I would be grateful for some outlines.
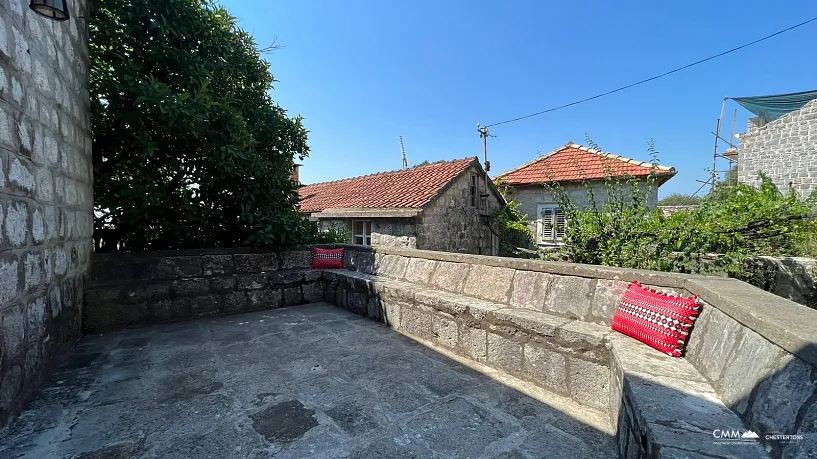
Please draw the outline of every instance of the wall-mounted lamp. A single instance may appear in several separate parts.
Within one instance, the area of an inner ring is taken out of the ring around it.
[[[69,12],[67,2],[67,0],[30,0],[30,8],[38,14],[53,20],[64,21],[69,19]]]

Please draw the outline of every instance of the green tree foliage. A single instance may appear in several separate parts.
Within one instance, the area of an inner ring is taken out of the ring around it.
[[[97,0],[93,5],[90,21],[90,73],[96,213],[95,236],[98,251],[137,250],[235,246],[247,243],[283,248],[302,243],[317,229],[294,212],[298,193],[288,177],[295,158],[308,156],[307,134],[300,117],[292,118],[270,98],[273,76],[252,37],[237,27],[234,17],[210,0]]]
[[[607,181],[609,201],[597,204],[589,185],[587,191],[590,204],[587,208],[577,208],[557,184],[546,184],[565,211],[567,226],[564,238],[564,252],[570,261],[611,266],[691,273],[705,273],[727,275],[764,287],[768,281],[751,260],[755,255],[789,256],[809,256],[808,248],[817,238],[817,196],[802,198],[793,193],[783,194],[765,176],[757,189],[744,184],[717,183],[715,191],[702,199],[698,207],[666,216],[660,210],[650,206],[648,198],[654,190],[657,178],[654,173],[644,183],[631,177],[609,177]],[[654,164],[658,153],[650,146]]]
[[[678,193],[674,193],[669,196],[658,201],[658,206],[685,206],[696,205],[700,204],[702,198],[697,196],[687,195]]]

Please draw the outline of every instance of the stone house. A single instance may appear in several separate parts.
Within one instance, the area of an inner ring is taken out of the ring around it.
[[[506,203],[492,181],[488,178],[476,157],[441,162],[405,169],[304,186],[299,189],[300,204],[299,210],[324,228],[332,226],[345,228],[351,235],[351,243],[364,245],[411,248],[477,254],[498,254],[498,240],[491,225],[491,215]]]
[[[620,187],[625,196],[631,187],[622,181],[626,177],[633,177],[645,186],[651,173],[656,173],[656,185],[648,189],[648,205],[656,206],[658,188],[675,175],[677,171],[672,167],[657,165],[654,171],[652,163],[632,159],[591,149],[571,142],[530,162],[495,177],[507,200],[519,202],[519,210],[528,216],[537,244],[544,247],[561,245],[566,225],[564,212],[551,192],[544,184],[555,182],[564,190],[570,200],[581,209],[590,205],[587,186],[592,190],[596,204],[602,207],[609,199],[606,179],[614,178],[613,187]]]
[[[739,103],[748,100],[760,102],[752,104],[741,104],[753,111],[758,117],[749,119],[747,131],[739,135],[739,145],[737,159],[738,182],[757,186],[760,182],[759,173],[767,174],[782,192],[792,189],[802,196],[807,196],[817,189],[817,100],[811,100],[798,109],[776,117],[764,113],[762,103],[764,99],[796,96],[803,93],[776,96],[736,99]],[[809,93],[813,99],[817,96],[817,91]]]

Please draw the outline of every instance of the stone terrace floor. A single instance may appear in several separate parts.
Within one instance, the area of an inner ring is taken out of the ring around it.
[[[557,398],[529,391],[535,398],[490,377],[411,340],[381,325],[327,304],[316,304],[235,316],[181,323],[83,338],[72,355],[38,397],[8,430],[0,433],[0,457],[7,458],[281,458],[615,458],[615,443],[602,417]]]

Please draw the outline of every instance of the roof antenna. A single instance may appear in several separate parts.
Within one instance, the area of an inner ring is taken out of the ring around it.
[[[399,136],[402,153],[402,168],[404,169],[408,168],[408,162],[405,148],[403,138],[402,136]]]

